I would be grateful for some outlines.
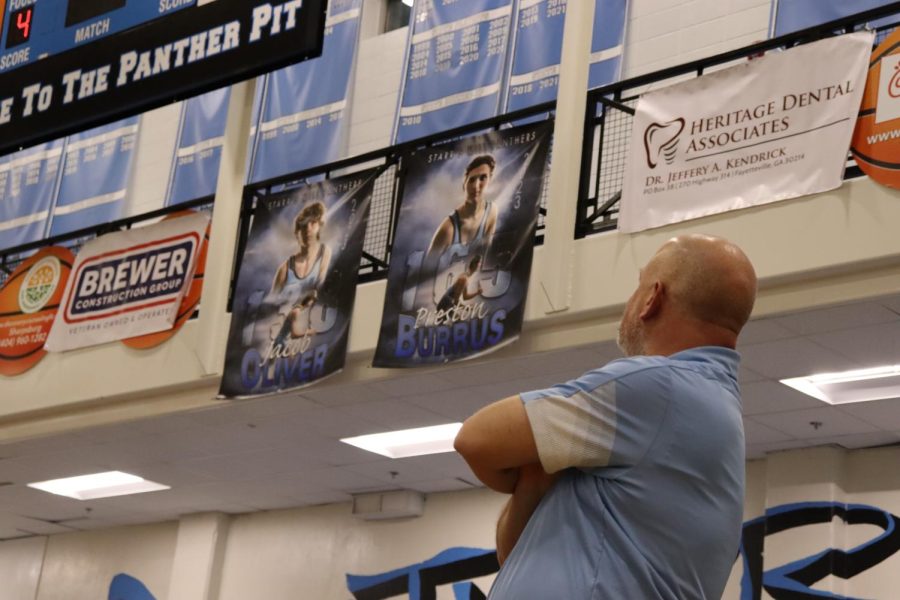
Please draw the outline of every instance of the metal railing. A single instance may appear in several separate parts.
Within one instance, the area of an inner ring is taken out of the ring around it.
[[[588,94],[587,102],[579,195],[578,217],[575,234],[576,238],[615,229],[621,197],[634,113],[640,95],[650,88],[657,88],[702,75],[708,70],[759,56],[770,50],[788,48],[856,30],[874,20],[895,16],[898,20],[878,28],[877,43],[900,22],[900,1],[731,51],[653,72],[591,90]],[[851,162],[845,173],[845,177],[859,176],[862,172]]]

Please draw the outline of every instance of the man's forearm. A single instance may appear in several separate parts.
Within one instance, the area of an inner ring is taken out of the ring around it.
[[[546,474],[539,464],[522,466],[512,495],[504,507],[498,520],[496,537],[498,561],[502,565],[518,541],[527,524],[544,495],[556,480],[557,476]]]

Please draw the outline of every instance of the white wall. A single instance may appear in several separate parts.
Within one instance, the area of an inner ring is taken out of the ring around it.
[[[36,600],[95,600],[107,598],[110,581],[116,574],[125,573],[140,580],[160,600],[166,600],[178,526],[175,522],[161,524],[123,527],[103,530],[61,534],[48,537],[43,561]]]

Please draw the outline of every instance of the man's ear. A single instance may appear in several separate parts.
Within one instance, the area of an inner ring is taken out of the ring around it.
[[[657,279],[654,283],[650,292],[642,306],[639,316],[643,321],[654,317],[658,314],[662,307],[665,295],[665,285]]]

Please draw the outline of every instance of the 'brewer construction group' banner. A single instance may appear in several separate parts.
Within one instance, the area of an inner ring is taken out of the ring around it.
[[[340,370],[344,364],[359,267],[375,175],[372,170],[265,196],[259,193],[252,226],[241,262],[235,294],[220,396],[228,398],[251,396],[304,386]]]
[[[78,254],[60,307],[44,347],[49,351],[65,351],[168,329],[173,327],[183,296],[192,283],[197,260],[209,219],[208,215],[199,213],[165,221],[146,227],[108,234],[85,243]]]
[[[641,96],[634,119],[619,219],[619,230],[632,232],[689,219],[829,190],[839,187],[862,94],[874,33],[861,32],[815,42],[762,58]]]
[[[542,180],[552,129],[548,121],[469,138],[421,151],[406,161],[403,196],[392,250],[383,317],[373,365],[380,367],[411,367],[471,357],[491,351],[516,338],[521,329],[530,270]]]

